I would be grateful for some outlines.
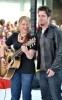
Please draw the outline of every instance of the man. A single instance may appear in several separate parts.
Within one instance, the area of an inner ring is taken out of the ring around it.
[[[42,100],[61,100],[61,96],[60,91],[61,88],[59,76],[58,74],[61,69],[61,64],[62,56],[61,58],[62,53],[61,46],[62,38],[61,33],[62,35],[62,32],[58,27],[51,24],[50,25],[51,13],[51,9],[49,7],[45,6],[40,6],[38,9],[38,22],[40,26],[40,27],[37,31],[37,38],[38,42],[37,42],[38,58],[38,64],[37,66],[39,70],[40,68],[40,86],[42,98]]]

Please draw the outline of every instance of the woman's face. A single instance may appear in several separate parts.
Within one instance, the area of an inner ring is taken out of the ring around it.
[[[27,34],[28,33],[29,25],[28,27],[28,22],[25,20],[23,20],[23,21],[19,23],[19,30],[21,34]]]

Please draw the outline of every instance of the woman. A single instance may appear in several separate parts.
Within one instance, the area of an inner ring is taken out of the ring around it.
[[[22,51],[19,55],[21,59],[20,58],[21,63],[19,69],[17,69],[15,73],[11,79],[11,93],[12,95],[11,100],[18,100],[20,99],[21,89],[22,87],[22,94],[23,100],[31,100],[31,93],[32,85],[33,77],[35,72],[34,57],[36,48],[36,44],[32,46],[31,45],[26,47],[25,43],[26,45],[30,39],[34,38],[34,36],[30,36],[30,19],[28,17],[24,16],[22,16],[19,20],[19,33],[15,33],[7,39],[7,40],[4,45],[1,46],[1,61],[3,66],[6,67],[6,62],[4,56],[4,49],[13,44],[14,49],[17,50],[20,48],[21,48],[21,52]]]
[[[1,76],[1,71],[0,74],[0,89],[5,89],[10,87],[10,81],[6,79],[3,79]],[[3,33],[3,28],[1,24],[0,26],[0,57],[1,55],[1,46],[4,42],[5,41],[2,33]],[[1,65],[0,67],[0,72],[1,70]],[[8,83],[8,84],[7,85],[7,83]]]

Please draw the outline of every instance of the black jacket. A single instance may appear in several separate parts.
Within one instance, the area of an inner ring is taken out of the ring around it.
[[[60,70],[61,70],[62,66],[62,32],[57,26],[49,25],[47,29],[45,30],[43,38],[44,44],[43,42],[44,52],[44,59],[45,63],[44,61],[45,65],[45,68],[46,70],[50,68],[51,69],[56,72]],[[37,32],[36,34],[37,38],[37,46],[38,54],[37,63],[38,61],[37,65],[37,69],[40,69],[40,61],[42,64],[43,62],[41,62],[41,57],[40,48],[40,41],[39,43],[42,32],[42,28],[40,27]],[[41,48],[42,50],[42,46],[41,44]]]

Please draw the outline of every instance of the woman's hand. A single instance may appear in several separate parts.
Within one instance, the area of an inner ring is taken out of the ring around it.
[[[24,45],[21,46],[21,51],[25,53],[28,51],[27,47]]]
[[[25,53],[27,58],[30,59],[32,59],[34,56],[35,52],[36,51],[32,49],[28,50],[28,48],[24,45],[21,46],[21,51]]]

